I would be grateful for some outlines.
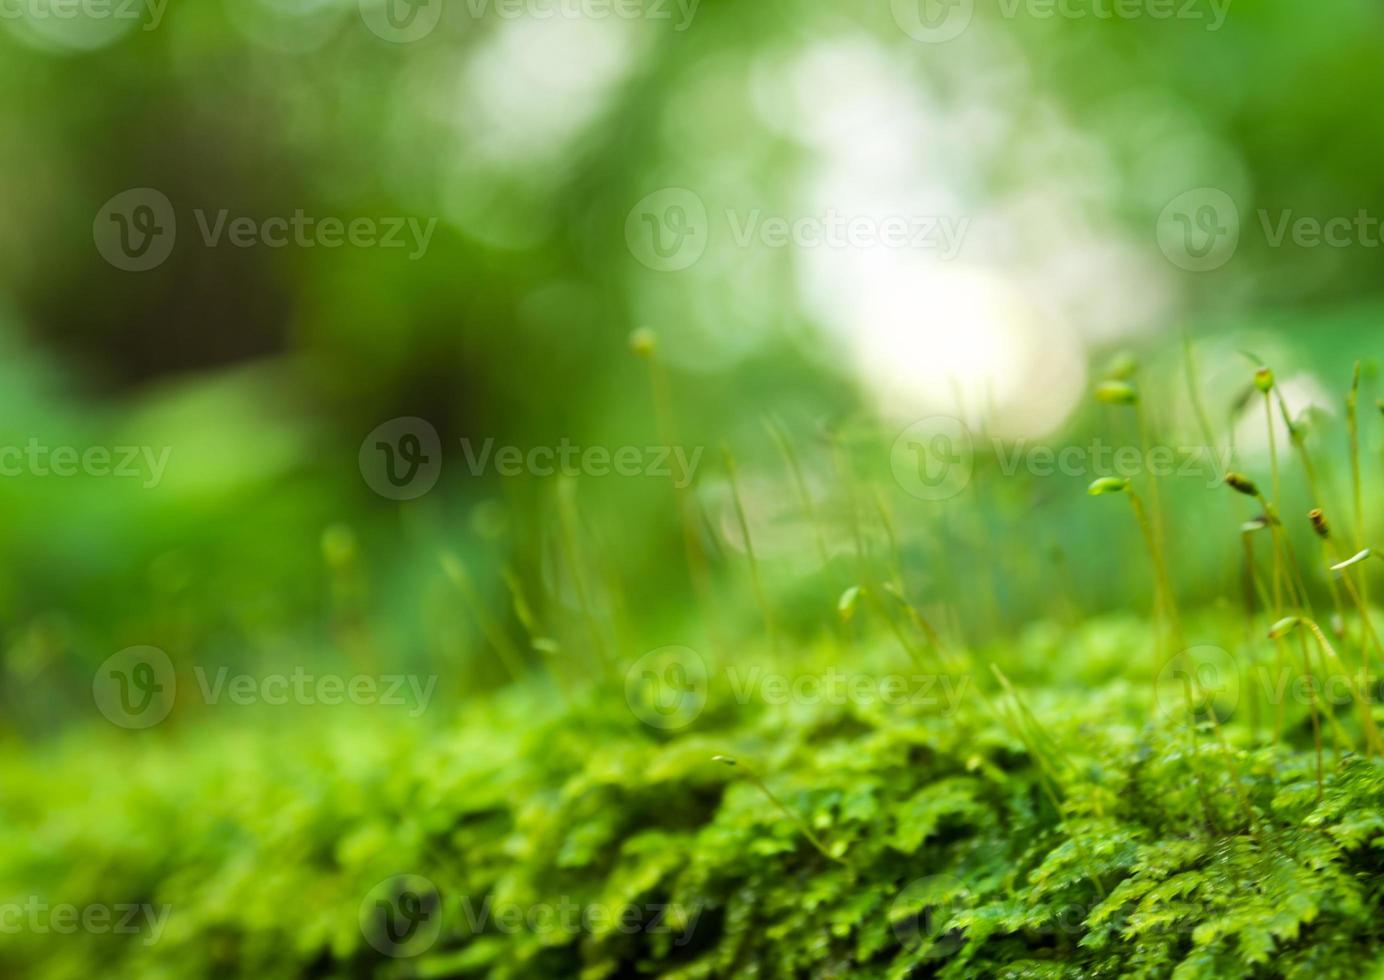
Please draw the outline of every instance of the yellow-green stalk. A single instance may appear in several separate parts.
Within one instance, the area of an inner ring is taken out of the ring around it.
[[[750,572],[752,588],[763,618],[766,632],[771,648],[776,648],[774,619],[769,601],[765,590],[746,511],[740,490],[735,460],[728,446],[723,446],[723,456],[737,520],[744,544]]]
[[[462,600],[463,604],[512,680],[520,680],[524,671],[524,661],[503,629],[489,613],[476,590],[470,575],[458,556],[448,551],[444,551],[438,556],[441,566],[447,578],[456,589]]]
[[[366,571],[360,555],[359,544],[354,531],[343,523],[326,527],[321,538],[322,554],[328,573],[332,606],[332,630],[339,645],[360,671],[367,672],[374,670],[376,644],[371,641],[367,610],[368,587]]]
[[[1168,617],[1174,652],[1185,649],[1185,642],[1176,602],[1172,594],[1169,574],[1161,552],[1158,548],[1154,536],[1154,530],[1143,502],[1128,479],[1115,477],[1099,478],[1088,487],[1088,493],[1093,497],[1124,492],[1128,497],[1154,569],[1156,599]]]
[[[1276,620],[1282,621],[1288,614],[1284,602],[1284,571],[1288,564],[1284,558],[1285,536],[1275,507],[1263,494],[1255,482],[1242,474],[1233,471],[1226,474],[1224,483],[1238,493],[1255,499],[1264,510],[1264,521],[1270,530],[1274,563],[1273,594],[1273,615]],[[1276,744],[1281,736],[1284,717],[1284,706],[1279,702],[1275,707],[1275,722],[1274,739]],[[1281,670],[1288,659],[1281,640],[1276,641],[1276,668]],[[1287,581],[1288,590],[1294,599],[1298,600],[1298,587],[1290,577]],[[1301,593],[1300,602],[1308,602],[1304,584]],[[1297,564],[1294,556],[1292,564],[1295,569]],[[1300,570],[1296,578],[1301,581]],[[1272,384],[1271,374],[1268,383]]]
[[[557,496],[560,550],[573,582],[594,653],[601,664],[609,669],[612,665],[600,624],[579,546],[578,520],[574,485],[564,478],[557,485]]]
[[[738,769],[744,773],[746,778],[796,827],[820,854],[829,860],[849,867],[848,862],[830,852],[802,818],[792,811],[768,786],[754,769],[732,757],[723,755],[713,756],[713,761]]]
[[[1108,892],[1095,869],[1090,856],[1080,838],[1071,830],[1065,806],[1058,791],[1061,780],[1046,752],[1039,746],[1038,737],[1045,738],[1060,755],[1060,747],[1047,735],[1019,696],[1017,691],[997,665],[992,663],[991,670],[1000,686],[1016,705],[1019,715],[1012,719],[991,701],[991,707],[1000,719],[1025,745],[1038,768],[1040,784],[1077,852],[1099,894],[1104,897]]]
[[[1275,380],[1273,372],[1265,366],[1255,372],[1254,385],[1263,396],[1271,470],[1271,488],[1270,506],[1265,509],[1273,525],[1274,541],[1274,559],[1273,590],[1276,616],[1282,617],[1284,613],[1283,598],[1284,567],[1277,527],[1278,503],[1280,499],[1280,480],[1276,436],[1271,401]],[[1263,499],[1256,488],[1255,495]],[[1226,483],[1230,483],[1229,475]]]
[[[1168,663],[1186,658],[1186,643],[1175,599],[1172,595],[1166,566],[1153,546],[1151,526],[1143,504],[1128,480],[1120,478],[1103,478],[1094,481],[1088,489],[1089,494],[1096,496],[1118,493],[1127,493],[1155,568],[1155,591],[1163,596],[1163,604],[1169,618],[1173,647],[1162,661]],[[1213,707],[1210,713],[1212,726],[1222,745],[1229,774],[1234,785],[1242,791],[1238,770],[1233,759],[1229,746]],[[1184,696],[1189,714],[1195,710],[1195,699],[1191,689],[1190,672],[1183,671]],[[1194,718],[1188,730],[1194,759],[1199,751]],[[1210,809],[1205,798],[1204,788],[1198,778],[1197,784],[1205,812],[1209,820]],[[1253,813],[1247,798],[1244,802],[1253,824]]]
[[[712,591],[707,559],[701,545],[690,489],[692,473],[684,473],[672,480],[676,507],[683,540],[684,554],[690,580],[706,621],[710,627],[712,611],[716,608]],[[669,385],[660,360],[656,335],[649,328],[641,328],[630,334],[631,351],[646,362],[654,404],[658,431],[665,447],[677,446],[677,432]]]
[[[766,417],[764,421],[765,426],[784,460],[799,499],[799,503],[805,518],[812,529],[820,560],[823,566],[828,565],[829,557],[824,534],[796,452],[789,437],[780,424],[771,418]]]
[[[1130,380],[1115,379],[1102,382],[1096,389],[1096,398],[1104,404],[1129,407],[1133,409],[1140,445],[1141,457],[1147,477],[1149,503],[1147,511],[1131,489],[1131,498],[1145,528],[1145,536],[1156,568],[1163,579],[1162,600],[1165,604],[1174,646],[1178,649],[1183,647],[1181,628],[1170,581],[1166,572],[1167,563],[1163,512],[1157,477],[1149,465],[1151,442],[1147,414],[1137,389]],[[1137,375],[1137,364],[1129,358],[1121,368],[1126,379]]]
[[[1346,399],[1346,411],[1350,443],[1350,457],[1354,514],[1354,541],[1357,552],[1365,548],[1365,535],[1359,435],[1358,402],[1362,366],[1358,360],[1354,365],[1351,386]],[[1359,590],[1365,610],[1369,608],[1369,586],[1367,573],[1362,566],[1359,573]]]
[[[1207,450],[1218,478],[1223,476],[1219,459],[1214,450],[1215,446],[1214,432],[1201,397],[1195,358],[1190,336],[1184,333],[1183,340],[1184,365],[1189,398],[1193,407]]]

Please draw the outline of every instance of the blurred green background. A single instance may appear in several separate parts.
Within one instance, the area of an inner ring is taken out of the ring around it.
[[[1313,445],[1342,460],[1341,396],[1360,357],[1372,406],[1380,341],[1379,235],[1342,246],[1273,240],[1278,217],[1384,216],[1376,166],[1383,65],[1375,52],[1384,10],[1360,0],[1321,10],[1287,1],[1115,6],[1099,2],[830,3],[807,0],[636,5],[452,2],[416,9],[417,39],[370,0],[203,0],[66,16],[37,0],[15,0],[0,19],[0,444],[167,450],[162,478],[20,473],[0,479],[0,610],[6,727],[33,738],[92,723],[91,671],[125,646],[156,645],[179,663],[437,670],[446,699],[488,691],[506,678],[487,619],[530,661],[532,633],[572,647],[592,617],[619,659],[715,629],[696,613],[679,514],[687,506],[726,622],[758,622],[721,447],[731,448],[764,575],[791,633],[812,635],[849,579],[850,470],[885,497],[922,601],[944,603],[974,641],[993,641],[1039,617],[1065,614],[1044,584],[1060,575],[1067,612],[1146,607],[1147,581],[1128,514],[1084,499],[1091,472],[1005,479],[989,446],[1082,445],[1125,424],[1087,398],[1114,351],[1137,351],[1167,445],[1202,445],[1185,390],[1181,337],[1191,336],[1217,434],[1232,433],[1253,354],[1277,366],[1293,410],[1310,415]],[[471,474],[460,445],[611,447],[664,445],[672,425],[679,445],[704,451],[688,504],[664,478]],[[225,210],[228,218],[409,219],[434,229],[425,249],[207,243],[199,227]],[[976,480],[953,500],[919,501],[891,478],[889,445],[908,424],[939,414],[961,418],[977,437]],[[402,503],[374,492],[361,471],[362,442],[383,422],[425,418],[439,433],[443,473],[432,491]],[[173,208],[177,237],[155,268],[126,272],[103,252],[107,202],[132,189],[156,190]],[[1192,272],[1165,248],[1171,202],[1208,187],[1234,201],[1239,240],[1214,268]],[[876,231],[893,218],[964,230],[958,246],[787,242],[748,229],[837,215]],[[1182,588],[1194,602],[1233,584],[1237,543],[1188,508],[1174,534]],[[818,573],[814,524],[800,508],[766,418],[788,435],[829,541]],[[1204,493],[1208,473],[1176,481],[1172,503]],[[653,364],[630,349],[639,328],[657,337]],[[584,574],[614,584],[588,603],[577,593]],[[1366,431],[1369,474],[1379,470],[1374,409]],[[1262,464],[1262,435],[1241,440],[1248,468]],[[459,559],[474,596],[447,575],[442,553]],[[1344,507],[1345,474],[1322,463]]]

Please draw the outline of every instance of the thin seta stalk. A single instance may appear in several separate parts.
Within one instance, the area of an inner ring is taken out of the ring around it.
[[[1199,425],[1206,448],[1218,478],[1224,475],[1219,458],[1214,450],[1215,444],[1213,428],[1201,396],[1199,380],[1194,352],[1190,336],[1184,333],[1183,342],[1184,365],[1189,398]]]
[[[1128,479],[1122,478],[1108,477],[1095,480],[1087,490],[1091,496],[1100,496],[1117,493],[1127,494],[1154,568],[1156,601],[1168,619],[1171,648],[1161,660],[1165,663],[1175,663],[1180,667],[1187,656],[1187,645],[1166,565],[1154,542],[1154,531],[1143,503]],[[1189,733],[1193,758],[1200,756],[1195,719],[1196,700],[1191,685],[1191,672],[1184,669],[1180,671],[1183,680],[1184,697],[1190,717]],[[1209,713],[1212,726],[1221,745],[1233,785],[1242,790],[1240,777],[1227,740],[1213,708]],[[1197,786],[1209,822],[1211,811],[1202,782],[1198,777]],[[1253,812],[1250,808],[1250,817],[1253,822]]]
[[[1384,661],[1384,646],[1374,626],[1365,595],[1362,590],[1356,588],[1348,574],[1354,569],[1361,568],[1372,556],[1384,559],[1384,555],[1367,546],[1349,558],[1342,559],[1337,548],[1337,563],[1330,565],[1330,571],[1341,574],[1347,590],[1356,604],[1364,626],[1366,636],[1370,639],[1380,657]],[[1363,570],[1360,577],[1363,584],[1364,579]]]
[[[1354,543],[1357,553],[1365,549],[1365,535],[1358,408],[1361,373],[1361,365],[1358,360],[1354,365],[1351,386],[1346,399],[1346,414],[1349,434],[1352,489],[1352,499],[1354,511]],[[1358,588],[1362,605],[1366,611],[1369,607],[1369,592],[1368,575],[1362,566],[1359,571],[1359,581]]]
[[[863,597],[869,605],[885,622],[906,654],[916,663],[923,665],[927,662],[921,651],[909,638],[883,596],[883,585],[877,583],[866,542],[857,489],[857,482],[845,446],[833,433],[830,437],[834,462],[845,496],[845,502],[855,548],[858,581],[855,599]]]
[[[743,540],[750,572],[753,593],[760,608],[770,648],[775,650],[777,646],[774,619],[764,584],[750,529],[748,518],[739,485],[736,463],[728,446],[723,446],[723,457],[738,524]]]
[[[1070,770],[1071,765],[1055,742],[1043,729],[1007,677],[996,664],[991,663],[990,668],[1001,688],[1015,704],[1017,711],[1013,717],[987,698],[987,702],[1000,721],[1022,741],[1037,766],[1040,786],[1057,814],[1063,829],[1075,847],[1079,858],[1100,895],[1104,898],[1108,893],[1081,838],[1072,831],[1065,805],[1059,791],[1061,779],[1050,755],[1057,755]],[[1047,748],[1042,745],[1045,740]]]
[[[765,427],[783,459],[791,478],[804,518],[812,529],[819,558],[823,567],[829,565],[829,554],[824,533],[797,453],[789,435],[778,421],[767,416],[764,420]]]
[[[1269,605],[1257,572],[1253,539],[1253,534],[1267,526],[1267,521],[1259,520],[1242,525],[1241,538],[1244,563],[1242,587],[1245,616],[1245,629],[1244,642],[1246,654],[1251,654],[1256,645],[1255,614],[1256,610],[1255,602],[1257,596],[1267,611]],[[1259,698],[1250,696],[1250,727],[1252,744],[1259,744],[1261,724]],[[1256,665],[1251,663],[1251,673]]]
[[[1271,393],[1275,384],[1274,373],[1266,367],[1261,367],[1255,373],[1254,384],[1263,396],[1271,470],[1271,498],[1267,500],[1251,482],[1247,484],[1254,487],[1253,496],[1259,499],[1269,519],[1274,546],[1273,551],[1273,589],[1275,616],[1282,618],[1285,612],[1283,601],[1284,573],[1278,505],[1281,495],[1276,433],[1272,412]],[[1226,483],[1239,492],[1246,493],[1245,489],[1230,479],[1237,474],[1227,474]]]
[[[955,669],[957,664],[937,629],[928,617],[922,613],[908,597],[903,575],[903,559],[895,524],[885,499],[877,488],[873,488],[873,500],[888,543],[889,566],[890,578],[882,584],[883,591],[902,606],[909,620],[926,638],[933,648],[939,660],[950,669]]]
[[[1133,410],[1139,439],[1141,456],[1147,474],[1148,502],[1147,508],[1129,481],[1125,481],[1154,567],[1157,581],[1156,600],[1163,613],[1169,632],[1169,641],[1175,650],[1185,649],[1180,622],[1168,574],[1163,513],[1157,478],[1148,464],[1151,446],[1148,421],[1142,398],[1131,380],[1137,373],[1137,363],[1128,355],[1118,360],[1112,371],[1115,377],[1100,384],[1095,391],[1097,400],[1110,406],[1126,406]]]
[[[1282,620],[1287,614],[1284,591],[1286,562],[1284,558],[1284,533],[1274,505],[1263,494],[1256,483],[1243,474],[1233,471],[1226,474],[1223,482],[1234,491],[1257,501],[1263,510],[1263,515],[1258,521],[1247,524],[1245,528],[1264,526],[1270,530],[1272,554],[1274,565],[1272,606],[1274,621]],[[1275,641],[1275,669],[1282,672],[1289,660],[1282,637],[1272,637]],[[1284,706],[1281,702],[1275,702],[1274,744],[1281,740],[1284,721]],[[1286,583],[1293,599],[1298,592],[1292,580],[1287,578]],[[1305,587],[1302,592],[1302,600],[1306,601]]]
[[[709,631],[713,632],[713,615],[716,605],[712,589],[709,562],[701,542],[696,504],[691,489],[693,472],[678,472],[671,480],[678,520],[683,542],[684,555],[690,582]],[[646,362],[659,436],[665,447],[677,446],[677,433],[670,389],[659,355],[656,335],[649,328],[640,328],[632,333],[629,339],[630,348],[635,355]]]
[[[1271,638],[1280,638],[1306,627],[1318,645],[1324,664],[1328,655],[1350,676],[1349,670],[1339,656],[1318,623],[1313,618],[1302,616],[1289,616],[1274,624],[1269,634]],[[1316,726],[1316,704],[1315,687],[1311,682],[1310,663],[1305,666],[1308,671],[1310,703],[1313,713],[1317,771],[1316,776],[1318,802],[1322,799],[1324,791],[1324,769],[1323,754],[1319,730]],[[1350,688],[1358,703],[1367,710],[1366,699],[1359,690],[1358,683],[1353,683]],[[1371,733],[1367,730],[1364,736],[1368,742]]]
[[[1091,497],[1122,493],[1128,497],[1154,570],[1156,607],[1162,610],[1167,618],[1173,645],[1178,651],[1184,648],[1182,628],[1175,601],[1172,596],[1170,579],[1164,558],[1156,543],[1153,526],[1144,503],[1127,478],[1107,477],[1095,480],[1087,489]]]
[[[501,576],[510,595],[512,610],[525,631],[531,650],[543,657],[562,697],[567,701],[572,700],[572,689],[574,685],[572,663],[561,655],[564,651],[559,642],[545,631],[529,600],[520,577],[513,567],[507,567],[501,570]]]
[[[517,681],[522,678],[524,671],[524,660],[498,622],[491,616],[476,590],[472,579],[459,557],[448,551],[444,551],[438,556],[443,572],[461,597],[463,604],[512,680]]]
[[[769,787],[753,768],[732,757],[724,755],[715,755],[712,761],[740,770],[745,776],[804,836],[809,842],[822,856],[835,863],[849,867],[849,862],[831,853],[803,819],[789,808]]]
[[[558,483],[556,490],[558,521],[558,543],[559,553],[571,576],[592,648],[597,660],[605,670],[611,670],[614,665],[603,636],[599,617],[593,595],[594,591],[579,547],[579,517],[575,497],[575,483],[565,479]]]
[[[1314,505],[1313,513],[1322,513],[1327,500],[1307,443],[1305,425],[1294,420],[1280,386],[1273,384],[1270,391],[1277,402],[1284,427],[1301,463],[1309,495]],[[1345,606],[1335,581],[1328,579],[1328,587],[1342,632],[1345,622]],[[1291,539],[1287,542],[1291,560],[1296,567],[1296,557],[1292,552]],[[1300,591],[1305,595],[1306,587],[1299,570]]]
[[[1285,426],[1291,438],[1295,431],[1272,370],[1261,366],[1254,375],[1254,385],[1262,394],[1266,420],[1271,469],[1271,502],[1259,497],[1269,516],[1276,543],[1275,558],[1275,592],[1281,601],[1283,588],[1286,584],[1289,602],[1294,600],[1292,593],[1296,591],[1296,602],[1312,614],[1309,593],[1291,539],[1283,529],[1280,518],[1282,497],[1281,472],[1273,414],[1273,401],[1276,396],[1279,400]],[[1281,602],[1277,612],[1280,617],[1283,613]],[[1309,459],[1305,467],[1312,472]]]
[[[1369,662],[1369,652],[1371,644],[1380,656],[1384,659],[1384,648],[1375,629],[1363,596],[1351,577],[1351,560],[1345,559],[1338,542],[1332,532],[1331,525],[1324,512],[1320,508],[1310,511],[1308,518],[1314,532],[1322,542],[1323,555],[1330,565],[1330,571],[1341,575],[1346,591],[1354,604],[1362,625],[1360,670],[1367,671]],[[1367,710],[1362,712],[1362,721],[1366,724],[1368,733],[1372,735],[1372,742],[1378,742],[1378,737],[1372,714]],[[1334,594],[1338,594],[1334,578],[1328,578]]]
[[[1354,521],[1354,538],[1357,551],[1364,549],[1364,519],[1361,468],[1358,408],[1358,400],[1361,376],[1361,363],[1356,361],[1354,366],[1351,386],[1346,399],[1346,413],[1350,446],[1350,459]]]

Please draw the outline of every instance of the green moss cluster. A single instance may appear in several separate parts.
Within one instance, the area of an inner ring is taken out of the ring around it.
[[[158,935],[11,931],[0,944],[0,972],[7,976],[57,978],[334,977],[1055,977],[1358,977],[1372,970],[1380,940],[1384,764],[1330,748],[1324,792],[1318,800],[1314,753],[1282,747],[1306,737],[1303,718],[1276,749],[1254,744],[1238,720],[1221,729],[1173,715],[1148,723],[1148,688],[1119,678],[1144,630],[1128,620],[1093,621],[1065,639],[1037,630],[1008,654],[1019,700],[977,670],[949,675],[965,693],[951,710],[931,699],[741,705],[713,669],[704,711],[678,732],[645,725],[614,685],[573,694],[536,680],[472,710],[445,731],[358,711],[279,729],[222,726],[190,737],[120,733],[119,769],[104,735],[87,734],[2,766],[0,904],[134,905],[167,910]],[[918,674],[884,644],[856,653],[867,675]],[[792,658],[798,674],[842,661],[826,641]],[[715,764],[716,754],[734,755],[740,767]]]

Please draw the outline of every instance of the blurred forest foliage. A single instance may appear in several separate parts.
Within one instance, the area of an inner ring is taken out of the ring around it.
[[[1082,404],[1087,361],[1124,346],[1145,350],[1158,384],[1180,385],[1179,330],[1203,340],[1208,378],[1241,371],[1240,348],[1297,365],[1339,394],[1355,357],[1379,352],[1377,250],[1270,247],[1252,215],[1262,207],[1319,215],[1384,213],[1374,161],[1384,154],[1384,67],[1375,50],[1384,10],[1360,0],[1322,10],[1286,1],[1234,3],[1214,31],[1207,20],[1038,16],[1034,5],[977,4],[972,29],[947,44],[920,43],[900,28],[897,1],[845,7],[822,0],[702,1],[679,30],[679,18],[511,18],[452,2],[427,38],[393,45],[365,28],[357,0],[215,0],[168,6],[158,24],[6,16],[0,23],[0,346],[0,442],[171,447],[169,472],[156,489],[113,479],[0,479],[0,609],[12,715],[41,730],[85,698],[90,668],[115,650],[138,642],[244,660],[331,655],[360,621],[394,662],[438,658],[457,665],[456,690],[500,677],[437,564],[441,547],[458,551],[494,608],[509,606],[497,571],[513,565],[541,583],[553,488],[447,466],[438,490],[406,506],[373,495],[356,470],[360,439],[387,418],[419,416],[435,424],[454,464],[460,439],[518,445],[644,445],[660,439],[645,367],[627,348],[632,329],[656,330],[686,444],[736,447],[754,515],[771,522],[782,468],[761,422],[772,414],[794,435],[814,489],[830,484],[833,464],[821,433],[918,416],[948,402],[945,334],[962,332],[974,289],[922,327],[923,344],[860,353],[858,314],[914,272],[855,268],[839,257],[735,244],[720,227],[701,262],[679,274],[653,271],[631,255],[624,221],[637,200],[663,187],[691,187],[712,209],[795,215],[902,199],[973,217],[961,268],[1042,312],[998,340],[1024,353],[1050,346],[1080,369],[1060,371],[1065,399],[1036,438],[1085,438],[1102,420]],[[678,522],[668,486],[652,480],[595,479],[579,488],[584,517],[630,583],[635,617],[655,624],[687,616]],[[425,257],[374,249],[208,248],[196,239],[192,209],[248,215],[403,216],[440,219]],[[1159,256],[1151,228],[1170,197],[1200,185],[1225,189],[1247,217],[1235,261],[1211,274],[1189,276]],[[92,246],[91,219],[115,193],[157,187],[179,209],[180,244],[159,269],[134,275],[109,266]],[[1080,488],[1009,484],[980,508],[974,536],[947,511],[903,499],[898,517],[948,555],[958,543],[1011,540],[1033,509]],[[929,389],[914,407],[883,403],[865,366],[881,357],[917,367]],[[1128,588],[1098,561],[1076,562],[1073,588],[1092,609],[1128,603]],[[1115,515],[1088,518],[1065,547],[1131,530]],[[1208,586],[1227,574],[1189,533],[1184,556]],[[1037,612],[1016,579],[997,632]],[[1008,410],[1022,416],[1024,390],[1058,384],[1037,357]],[[710,463],[700,488],[712,512],[725,503],[723,474]],[[998,559],[976,549],[949,560],[954,579]],[[17,696],[13,683],[67,676],[72,682]],[[1071,528],[1059,501],[1042,528]],[[767,563],[791,571],[793,550]]]

